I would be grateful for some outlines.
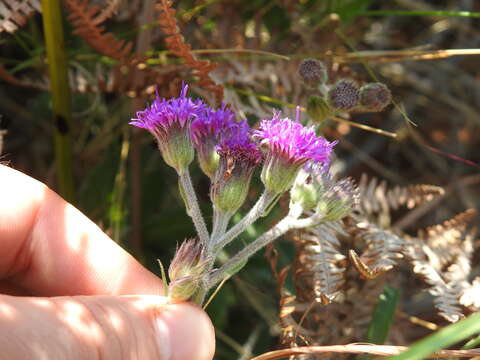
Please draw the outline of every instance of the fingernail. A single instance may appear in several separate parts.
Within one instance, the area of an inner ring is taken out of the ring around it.
[[[213,357],[215,345],[214,329],[209,318],[200,308],[188,303],[180,303],[163,306],[159,310],[155,319],[155,323],[157,334],[157,341],[161,360],[211,360]]]

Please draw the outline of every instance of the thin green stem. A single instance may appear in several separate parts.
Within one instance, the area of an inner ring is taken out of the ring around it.
[[[63,29],[60,0],[42,0],[43,24],[52,96],[52,103],[54,131],[55,163],[59,192],[68,202],[74,202],[75,198],[75,192],[72,167],[71,128],[72,126],[71,111],[71,103],[70,90],[68,82],[68,66],[66,54],[64,46]]]
[[[271,203],[277,196],[277,194],[264,190],[257,202],[252,208],[247,215],[228,231],[225,235],[220,238],[215,246],[214,251],[215,254],[225,246],[235,239],[236,237],[244,231],[259,218],[260,218]]]
[[[248,245],[236,254],[230,259],[219,269],[212,274],[208,281],[207,288],[211,288],[228,276],[232,276],[237,271],[247,262],[250,257],[262,248],[292,228],[292,216],[287,216],[278,223],[275,226]]]
[[[214,207],[214,211],[212,231],[209,244],[210,248],[214,247],[218,239],[225,234],[228,224],[233,214],[229,212],[220,211]]]
[[[426,16],[449,17],[459,17],[480,18],[480,12],[460,11],[444,11],[440,10],[436,11],[413,11],[391,10],[373,10],[371,11],[365,11],[360,13],[359,15],[370,16]]]
[[[200,240],[205,246],[208,246],[209,238],[209,234],[203,217],[199,206],[197,198],[190,176],[188,169],[187,169],[181,174],[179,174],[179,179],[180,185],[183,191],[183,194],[186,205],[188,215],[191,217],[195,227]]]

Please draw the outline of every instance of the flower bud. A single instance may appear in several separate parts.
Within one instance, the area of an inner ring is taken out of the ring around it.
[[[312,121],[317,124],[324,122],[332,112],[332,110],[329,105],[327,101],[322,97],[318,96],[312,96],[308,98],[307,109],[307,113]]]
[[[325,175],[323,179],[324,185],[323,192],[320,196],[318,203],[316,207],[316,212],[321,215],[325,221],[336,221],[341,219],[349,214],[351,210],[355,207],[358,201],[358,189],[350,178],[345,178],[338,181],[333,181],[329,175]]]
[[[336,110],[350,110],[357,106],[360,98],[358,85],[355,81],[346,79],[342,79],[337,82],[329,89],[327,94],[328,102],[331,107]]]
[[[171,281],[194,275],[200,275],[206,268],[206,263],[203,245],[195,239],[190,239],[183,242],[177,249],[168,271],[169,277]]]
[[[328,80],[328,74],[324,64],[316,59],[306,59],[301,62],[299,67],[298,72],[300,76],[306,85],[313,88],[325,84]]]
[[[210,197],[217,210],[234,213],[239,209],[244,202],[248,193],[251,178],[254,170],[262,161],[262,155],[256,144],[250,139],[250,129],[247,123],[242,123],[230,129],[229,136],[224,139],[216,148],[220,158],[219,166],[215,173],[211,186]]]
[[[299,203],[305,211],[311,210],[317,205],[318,201],[318,184],[315,183],[310,172],[306,166],[300,170],[298,174],[294,184],[290,191],[290,199],[291,203]]]
[[[376,82],[378,83],[370,83],[365,85],[360,88],[360,103],[363,108],[368,111],[377,112],[382,111],[385,107],[389,105],[392,99],[391,92],[385,84]]]
[[[201,282],[201,276],[186,276],[171,282],[168,287],[168,296],[173,299],[180,301],[189,301],[195,293],[199,290]]]

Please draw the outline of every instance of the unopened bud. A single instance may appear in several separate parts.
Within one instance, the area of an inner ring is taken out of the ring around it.
[[[365,85],[360,88],[360,103],[364,109],[369,111],[376,112],[382,111],[385,107],[389,105],[392,99],[391,92],[385,84],[376,82],[378,83],[370,83]]]
[[[306,59],[301,62],[299,67],[298,72],[300,76],[306,85],[310,87],[315,87],[324,84],[328,81],[328,74],[324,64],[318,60],[314,59]]]
[[[195,239],[190,239],[183,242],[177,250],[171,263],[168,272],[170,280],[173,281],[186,277],[194,275],[200,275],[206,268],[206,261],[203,246],[200,242]]]
[[[358,189],[350,178],[345,178],[328,184],[329,181],[333,181],[327,176],[325,186],[325,191],[321,196],[316,208],[316,212],[320,214],[325,221],[336,221],[341,219],[349,214],[351,210],[355,207],[358,201]]]
[[[350,110],[358,105],[360,96],[358,86],[356,82],[352,80],[342,79],[337,82],[329,89],[328,94],[328,102],[331,107],[336,110]]]
[[[327,120],[328,116],[332,113],[332,109],[330,107],[328,103],[323,97],[317,96],[312,96],[308,98],[307,109],[307,113],[312,121],[317,124],[319,124],[326,120]]]
[[[299,203],[305,211],[312,209],[317,205],[318,201],[318,184],[314,180],[311,175],[310,171],[308,169],[302,168],[297,176],[294,184],[290,191],[290,198],[291,203]]]
[[[180,278],[171,282],[168,287],[168,296],[173,299],[180,301],[186,301],[190,300],[195,293],[199,290],[200,286],[201,277],[197,275],[192,276],[188,276]]]

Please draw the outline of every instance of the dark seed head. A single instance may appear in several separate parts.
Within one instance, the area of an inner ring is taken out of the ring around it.
[[[316,59],[306,59],[301,62],[299,67],[298,72],[300,76],[305,83],[306,84],[311,87],[315,87],[322,84],[326,83],[328,79],[328,75],[324,64]]]
[[[391,92],[385,84],[381,83],[370,83],[361,87],[360,92],[360,103],[364,108],[368,110],[377,112],[382,111],[385,107],[389,105],[392,99]]]
[[[353,108],[358,105],[360,96],[358,86],[356,82],[352,80],[345,79],[341,79],[330,88],[328,92],[328,101],[331,107],[337,110],[349,110]]]

